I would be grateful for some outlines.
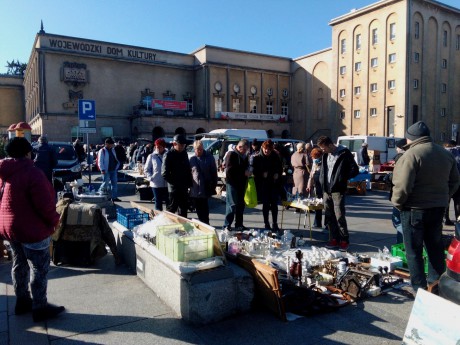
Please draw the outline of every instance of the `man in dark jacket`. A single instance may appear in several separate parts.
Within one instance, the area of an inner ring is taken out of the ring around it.
[[[26,138],[16,137],[6,147],[6,151],[9,157],[0,161],[0,236],[8,240],[11,246],[13,257],[12,276],[14,291],[17,298],[15,309],[17,315],[32,312],[33,321],[38,322],[54,317],[63,311],[65,307],[50,305],[47,300],[47,275],[50,263],[50,253],[49,248],[52,234],[59,220],[59,215],[56,211],[54,190],[42,171],[33,165],[31,158],[32,147]]]
[[[38,138],[38,145],[34,149],[34,154],[35,156],[34,161],[34,165],[43,171],[48,180],[52,183],[53,170],[56,166],[58,162],[57,153],[53,148],[48,145],[48,141],[46,137],[42,136]]]
[[[186,218],[189,199],[188,189],[192,186],[192,176],[191,169],[187,153],[185,150],[186,146],[186,140],[184,136],[180,134],[176,134],[173,139],[173,147],[165,155],[162,167],[162,175],[168,184],[168,188],[170,204],[166,207],[169,212],[175,213],[179,210],[179,215]]]
[[[407,145],[404,146],[405,152],[395,165],[392,181],[394,186],[391,200],[394,206],[400,210],[401,223],[405,248],[411,283],[413,291],[407,291],[415,295],[418,288],[426,289],[428,284],[435,282],[445,270],[445,259],[442,235],[442,223],[445,210],[450,198],[459,187],[459,174],[454,157],[442,147],[434,143],[430,136],[430,130],[423,121],[419,121],[408,128],[406,132]],[[425,246],[429,262],[427,279],[424,270],[423,249]]]
[[[231,226],[234,219],[235,219],[235,226],[237,231],[242,231],[247,229],[243,224],[243,215],[245,207],[244,196],[248,178],[250,174],[249,169],[249,162],[247,154],[248,148],[248,142],[245,140],[240,140],[234,150],[227,155],[225,163],[226,179],[226,211],[223,230],[231,231]]]
[[[345,216],[345,195],[348,185],[348,180],[356,176],[359,172],[359,168],[354,159],[350,151],[345,147],[340,145],[336,146],[328,136],[322,136],[318,139],[317,143],[324,153],[322,159],[320,173],[320,182],[322,187],[326,221],[330,232],[330,240],[326,247],[332,249],[338,248],[343,251],[347,250],[349,246],[349,236],[347,224]]]
[[[84,148],[79,139],[77,138],[74,142],[74,144],[73,145],[77,155],[79,162],[83,162],[84,161],[86,156]]]
[[[367,143],[363,143],[359,152],[358,157],[358,165],[364,167],[368,166],[370,161],[370,158],[368,154],[368,145]]]

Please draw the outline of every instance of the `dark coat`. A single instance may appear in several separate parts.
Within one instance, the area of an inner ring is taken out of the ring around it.
[[[361,166],[365,166],[369,165],[370,161],[370,158],[368,154],[368,148],[366,147],[361,147],[361,148],[358,155],[358,165]]]
[[[332,173],[331,180],[330,184],[327,183],[328,169],[327,160],[329,154],[325,153],[322,158],[320,174],[320,181],[322,188],[323,192],[334,193],[334,192],[345,193],[347,190],[348,184],[348,180],[358,175],[359,171],[359,168],[355,161],[353,156],[347,148],[344,148],[339,151],[339,155],[334,165]]]
[[[162,167],[162,175],[168,184],[168,191],[171,192],[178,190],[182,190],[187,189],[192,186],[192,176],[191,169],[187,153],[184,149],[181,153],[173,148],[165,154]]]
[[[248,178],[245,174],[249,167],[249,163],[248,156],[244,156],[244,157],[234,150],[228,153],[226,157],[225,165],[226,171],[226,182],[238,190],[244,190],[246,187]]]
[[[34,161],[34,165],[38,168],[42,170],[45,174],[49,181],[52,181],[52,176],[53,170],[56,166],[58,162],[57,154],[55,150],[46,143],[39,143],[34,149],[34,154],[35,156]]]
[[[190,164],[192,173],[193,181],[192,188],[191,186],[190,196],[194,198],[208,198],[215,194],[217,183],[217,168],[214,156],[205,151],[201,157],[194,156],[190,158]]]
[[[0,190],[5,182],[2,198],[0,202],[0,235],[6,239],[23,243],[33,243],[41,241],[50,236],[53,232],[59,220],[59,215],[56,211],[55,200],[55,193],[51,183],[47,179],[43,171],[38,168],[33,166],[33,161],[27,158],[15,159],[8,158],[0,161]]]
[[[254,181],[255,179],[257,193],[260,200],[265,200],[264,196],[268,195],[272,195],[273,192],[279,193],[280,189],[283,166],[281,158],[275,151],[272,151],[270,155],[264,155],[262,149],[258,155],[254,156],[253,163],[253,167]],[[277,175],[277,180],[274,179],[275,174]],[[264,177],[264,173],[267,173],[267,177]]]

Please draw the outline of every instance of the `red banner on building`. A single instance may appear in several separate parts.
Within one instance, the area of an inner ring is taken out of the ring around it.
[[[187,108],[187,103],[186,101],[182,101],[164,100],[153,99],[152,102],[152,108],[157,109],[161,109],[180,110],[184,110],[184,112]]]

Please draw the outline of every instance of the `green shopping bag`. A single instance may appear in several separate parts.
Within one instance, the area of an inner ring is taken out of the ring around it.
[[[244,200],[247,207],[251,208],[255,208],[258,204],[257,197],[256,184],[255,186],[254,176],[253,178],[252,176],[248,178],[248,181],[245,193]]]

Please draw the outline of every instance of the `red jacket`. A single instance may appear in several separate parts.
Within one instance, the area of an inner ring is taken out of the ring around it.
[[[0,161],[0,191],[4,182],[5,183],[2,197],[0,201],[0,233],[5,239],[25,243],[32,243],[41,241],[52,234],[59,220],[59,215],[56,211],[55,200],[55,193],[53,187],[44,174],[40,169],[33,166],[33,160],[26,158],[16,159],[8,158]]]

